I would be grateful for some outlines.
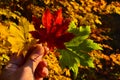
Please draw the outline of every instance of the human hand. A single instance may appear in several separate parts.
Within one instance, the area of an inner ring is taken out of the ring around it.
[[[48,50],[47,48],[42,46],[42,44],[38,44],[34,46],[28,51],[27,55],[28,54],[26,58],[25,58],[22,56],[17,57],[16,55],[12,56],[11,60],[10,61],[7,66],[6,66],[4,71],[2,73],[0,77],[0,80],[44,80],[42,79],[48,75],[47,63],[41,58],[45,55],[43,54],[45,54],[49,51]],[[38,72],[38,71],[35,70],[39,70],[39,72],[39,73],[35,73]]]

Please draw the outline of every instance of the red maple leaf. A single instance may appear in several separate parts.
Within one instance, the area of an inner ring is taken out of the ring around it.
[[[37,29],[38,29],[40,30],[32,31],[30,32],[34,38],[39,39],[38,43],[47,43],[47,45],[51,51],[52,50],[55,48],[61,49],[65,49],[66,48],[64,44],[64,43],[69,41],[75,36],[71,33],[67,32],[68,27],[70,22],[70,19],[64,19],[62,15],[62,9],[60,9],[52,14],[49,9],[46,9],[44,13],[43,12],[42,20],[42,24],[44,27],[45,28],[41,27],[43,28],[39,28],[40,27],[39,24],[37,24],[39,20],[38,20],[34,18],[34,21],[33,21],[35,25],[36,30]],[[36,28],[37,25],[38,28]]]
[[[40,28],[40,19],[36,18],[36,16],[32,16],[32,18],[33,24],[36,30],[39,30]]]

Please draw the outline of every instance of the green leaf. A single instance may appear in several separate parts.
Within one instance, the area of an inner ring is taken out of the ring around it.
[[[76,77],[78,73],[78,64],[76,60],[75,61],[75,56],[78,57],[71,52],[72,51],[66,50],[60,50],[61,55],[60,58],[60,63],[62,68],[68,67],[70,69],[74,72],[74,76]]]
[[[92,40],[88,39],[84,40],[79,46],[79,50],[85,51],[86,52],[90,52],[92,50],[102,50],[102,48],[96,43]]]
[[[88,38],[91,32],[90,27],[91,26],[80,26],[79,31],[80,31],[78,36],[81,36],[81,40],[84,40]]]
[[[82,36],[80,37],[86,36],[85,39],[88,38],[89,34],[91,33],[90,26],[83,26],[77,27],[73,21],[72,21],[69,26],[69,27],[68,31],[75,34],[77,36]]]
[[[74,46],[80,46],[78,45],[82,43],[81,36],[80,36],[73,38],[70,42],[66,42],[65,44],[67,47]]]
[[[65,43],[67,47],[68,46],[77,46],[82,43],[82,41],[88,38],[90,33],[91,33],[90,26],[86,26],[82,27],[81,25],[78,29],[76,26],[74,23],[75,22],[71,22],[69,26],[69,27],[68,31],[76,35],[76,37],[69,42]]]
[[[94,65],[93,60],[88,53],[93,50],[102,50],[102,48],[96,43],[92,40],[90,39],[88,39],[90,32],[91,34],[90,26],[80,26],[79,28],[75,26],[74,22],[71,22],[69,26],[69,27],[68,31],[71,32],[76,35],[75,38],[74,38],[70,41],[65,43],[67,49],[65,50],[59,50],[59,51],[61,54],[60,59],[60,63],[62,67],[63,68],[67,67],[73,71],[74,73],[74,79],[77,76],[78,72],[78,66],[79,64],[83,66],[87,66],[93,68],[94,68]]]
[[[74,80],[77,76],[78,72],[78,64],[75,64],[71,67],[70,68],[74,73]]]
[[[79,51],[79,54],[77,49],[79,48],[74,49],[70,48],[66,50],[60,50],[61,55],[60,58],[60,63],[62,67],[63,68],[67,67],[74,72],[74,78],[76,78],[78,73],[78,65],[80,64],[84,66],[88,66],[94,68],[93,60],[92,60],[88,54],[83,53]]]
[[[79,29],[78,31],[77,27],[73,21],[72,21],[69,26],[68,31],[75,34],[76,36],[79,32]]]
[[[75,60],[76,62],[77,60],[77,63],[82,65],[83,66],[93,67],[91,68],[95,67],[93,65],[93,61],[89,55],[88,55],[86,51],[83,51],[78,48],[80,47],[71,47],[67,49],[70,51],[71,51],[72,56]],[[74,55],[73,56],[73,54],[74,54]],[[90,62],[90,63],[89,64],[89,62]],[[91,66],[91,64],[92,64],[92,65]]]

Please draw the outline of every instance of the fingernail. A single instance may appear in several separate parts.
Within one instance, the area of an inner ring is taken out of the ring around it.
[[[44,54],[44,49],[41,44],[38,44],[34,47],[36,47],[34,51],[32,52],[31,59],[34,61],[38,60],[38,57],[40,59],[41,57],[41,60]]]
[[[33,52],[34,53],[40,54],[41,52],[41,54],[44,53],[44,48],[43,50],[42,44],[38,44],[37,43],[36,48]]]

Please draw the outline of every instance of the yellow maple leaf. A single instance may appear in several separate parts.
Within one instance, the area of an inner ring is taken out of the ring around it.
[[[10,26],[9,30],[10,32],[10,36],[8,36],[8,40],[11,44],[11,49],[12,53],[17,53],[18,55],[22,52],[24,54],[25,54],[27,49],[28,49],[29,45],[33,43],[33,41],[32,43],[33,39],[30,33],[29,32],[29,31],[33,31],[34,30],[34,26],[33,25],[28,22],[30,21],[27,21],[27,19],[23,17],[22,16],[19,20],[19,25],[14,24],[16,23],[10,22]]]

